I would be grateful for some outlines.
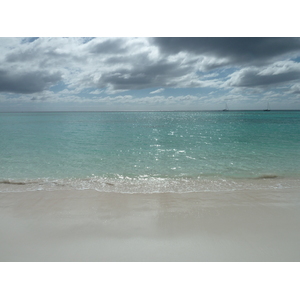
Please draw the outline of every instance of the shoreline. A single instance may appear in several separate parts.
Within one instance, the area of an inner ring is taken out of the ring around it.
[[[296,188],[300,186],[300,177],[282,177],[271,173],[252,178],[223,178],[213,177],[191,178],[157,178],[153,177],[129,178],[125,177],[121,178],[92,177],[82,178],[51,179],[47,178],[20,180],[22,179],[10,179],[0,180],[0,193],[19,192],[48,191],[73,191],[94,190],[98,192],[133,194],[187,193],[218,192],[248,191],[263,190],[276,190]]]
[[[298,232],[300,225],[300,188],[248,190],[217,192],[131,194],[108,192],[98,192],[94,190],[69,190],[18,192],[0,193],[0,261],[190,261],[194,262],[219,261],[300,261],[300,240]]]

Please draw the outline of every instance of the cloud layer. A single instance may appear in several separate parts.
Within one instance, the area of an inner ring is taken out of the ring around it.
[[[205,67],[209,69],[231,65],[265,65],[282,56],[295,53],[296,55],[300,50],[300,42],[299,38],[154,38],[154,42],[164,54],[169,55],[184,52],[202,56],[205,57],[211,57],[220,63],[208,64]]]
[[[109,95],[116,94],[127,96],[142,102],[142,98],[153,97],[160,93],[167,103],[169,96],[178,97],[181,90],[194,96],[197,90],[198,99],[210,98],[224,100],[226,96],[251,94],[252,91],[266,93],[275,88],[283,88],[287,95],[299,96],[300,62],[300,38],[294,38],[0,38],[0,92],[2,101],[12,99],[18,95],[20,99],[27,99],[26,95],[31,95],[30,99],[49,99],[54,97],[60,101],[73,101],[79,98],[83,101],[90,101],[98,97],[99,101]],[[137,98],[134,94],[145,92]]]
[[[59,72],[53,73],[52,74],[46,71],[42,71],[38,70],[37,71],[11,72],[8,70],[0,70],[0,92],[7,92],[29,94],[40,92],[46,89],[55,84],[61,80],[61,76]]]

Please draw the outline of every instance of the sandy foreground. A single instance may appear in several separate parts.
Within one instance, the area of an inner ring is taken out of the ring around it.
[[[300,188],[273,190],[249,190],[229,192],[178,193],[136,194],[103,193],[92,190],[76,191],[44,191],[0,193],[0,261],[116,261],[190,261],[194,262],[217,261],[300,261]]]

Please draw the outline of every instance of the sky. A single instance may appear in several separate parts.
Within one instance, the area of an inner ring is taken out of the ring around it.
[[[256,37],[235,37],[182,37],[136,37],[95,37],[57,37],[27,38],[1,37],[0,42],[0,111],[54,111],[69,110],[73,111],[136,110],[222,110],[226,103],[230,109],[265,109],[268,103],[272,109],[300,109],[300,38]]]
[[[276,4],[269,6],[255,0],[248,6],[246,1],[241,7],[231,0],[225,3],[213,0],[194,9],[194,1],[186,0],[184,5],[180,2],[157,1],[147,2],[142,5],[132,0],[125,2],[112,0],[107,4],[96,7],[94,1],[86,0],[84,6],[78,3],[53,0],[50,5],[31,0],[24,2],[13,0],[5,4],[0,22],[0,111],[65,111],[156,110],[223,110],[227,104],[229,110],[250,109],[265,109],[269,103],[271,109],[300,109],[300,39],[298,35],[298,11],[291,9],[290,0],[286,0],[286,5]]]

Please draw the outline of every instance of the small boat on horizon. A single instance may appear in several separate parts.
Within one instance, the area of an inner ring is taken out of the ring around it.
[[[270,108],[269,103],[268,101],[267,107],[268,108],[263,110],[265,111],[270,111]]]
[[[225,108],[221,111],[228,111],[228,106],[226,102],[225,104]]]

